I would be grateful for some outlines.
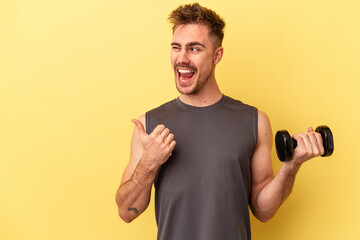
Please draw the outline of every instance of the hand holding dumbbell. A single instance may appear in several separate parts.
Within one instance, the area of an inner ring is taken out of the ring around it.
[[[289,133],[285,130],[281,130],[276,133],[275,139],[276,151],[279,158],[282,162],[291,160],[293,155],[293,151],[296,147],[297,146],[297,142],[295,139],[291,138]],[[334,147],[333,135],[329,127],[323,125],[318,127],[317,127],[315,131],[321,134],[323,142],[324,150],[324,154],[320,156],[329,156],[333,153]]]

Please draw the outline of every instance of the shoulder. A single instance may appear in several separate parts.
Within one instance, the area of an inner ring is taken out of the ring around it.
[[[266,113],[258,109],[257,108],[258,115],[258,119],[259,123],[264,124],[270,124],[270,121]]]
[[[258,114],[258,144],[261,143],[266,142],[264,143],[271,144],[272,142],[272,131],[270,122],[269,118],[266,113],[260,110],[257,110]]]
[[[228,96],[225,96],[224,94],[224,101],[223,103],[225,107],[234,110],[243,111],[247,111],[252,112],[257,114],[257,108],[251,105],[245,103],[241,101]]]
[[[171,105],[175,104],[176,99],[174,99],[169,101],[165,103],[164,103],[159,106],[148,111],[147,113],[155,112],[159,112],[168,110],[169,109]]]
[[[173,114],[176,108],[177,107],[173,107],[177,104],[175,103],[176,99],[167,102],[157,107],[150,110],[145,113],[145,117],[146,129],[147,133],[150,133],[157,125],[161,124],[165,124],[167,119]]]

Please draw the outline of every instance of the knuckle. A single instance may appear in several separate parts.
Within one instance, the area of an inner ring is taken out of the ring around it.
[[[324,146],[323,148],[321,145],[320,151],[320,155],[323,155],[325,152]]]
[[[319,137],[323,136],[318,132],[313,132],[315,136]]]
[[[322,141],[322,135],[321,134],[316,132],[315,135],[316,138]]]
[[[292,138],[296,139],[296,140],[300,138],[300,134],[294,134],[293,133]]]

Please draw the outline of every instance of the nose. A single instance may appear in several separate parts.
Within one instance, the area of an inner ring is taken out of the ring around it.
[[[177,58],[177,62],[180,63],[188,63],[190,62],[189,58],[188,53],[185,49],[182,49],[178,54]]]

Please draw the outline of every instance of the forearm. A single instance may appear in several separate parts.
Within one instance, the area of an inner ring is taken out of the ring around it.
[[[144,161],[140,160],[140,161],[133,174],[131,178],[127,181],[120,185],[116,195],[116,202],[118,206],[119,216],[126,222],[130,222],[133,220],[143,212],[144,212],[149,204],[150,200],[151,192],[152,185],[155,179],[157,172],[157,168],[149,168]]]
[[[295,180],[296,175],[300,167],[300,164],[296,164],[289,162],[285,162],[281,167],[276,176],[261,189],[255,198],[252,207],[255,216],[262,221],[265,222],[271,219],[275,214],[277,210],[281,205],[287,198],[291,192],[293,188]]]

